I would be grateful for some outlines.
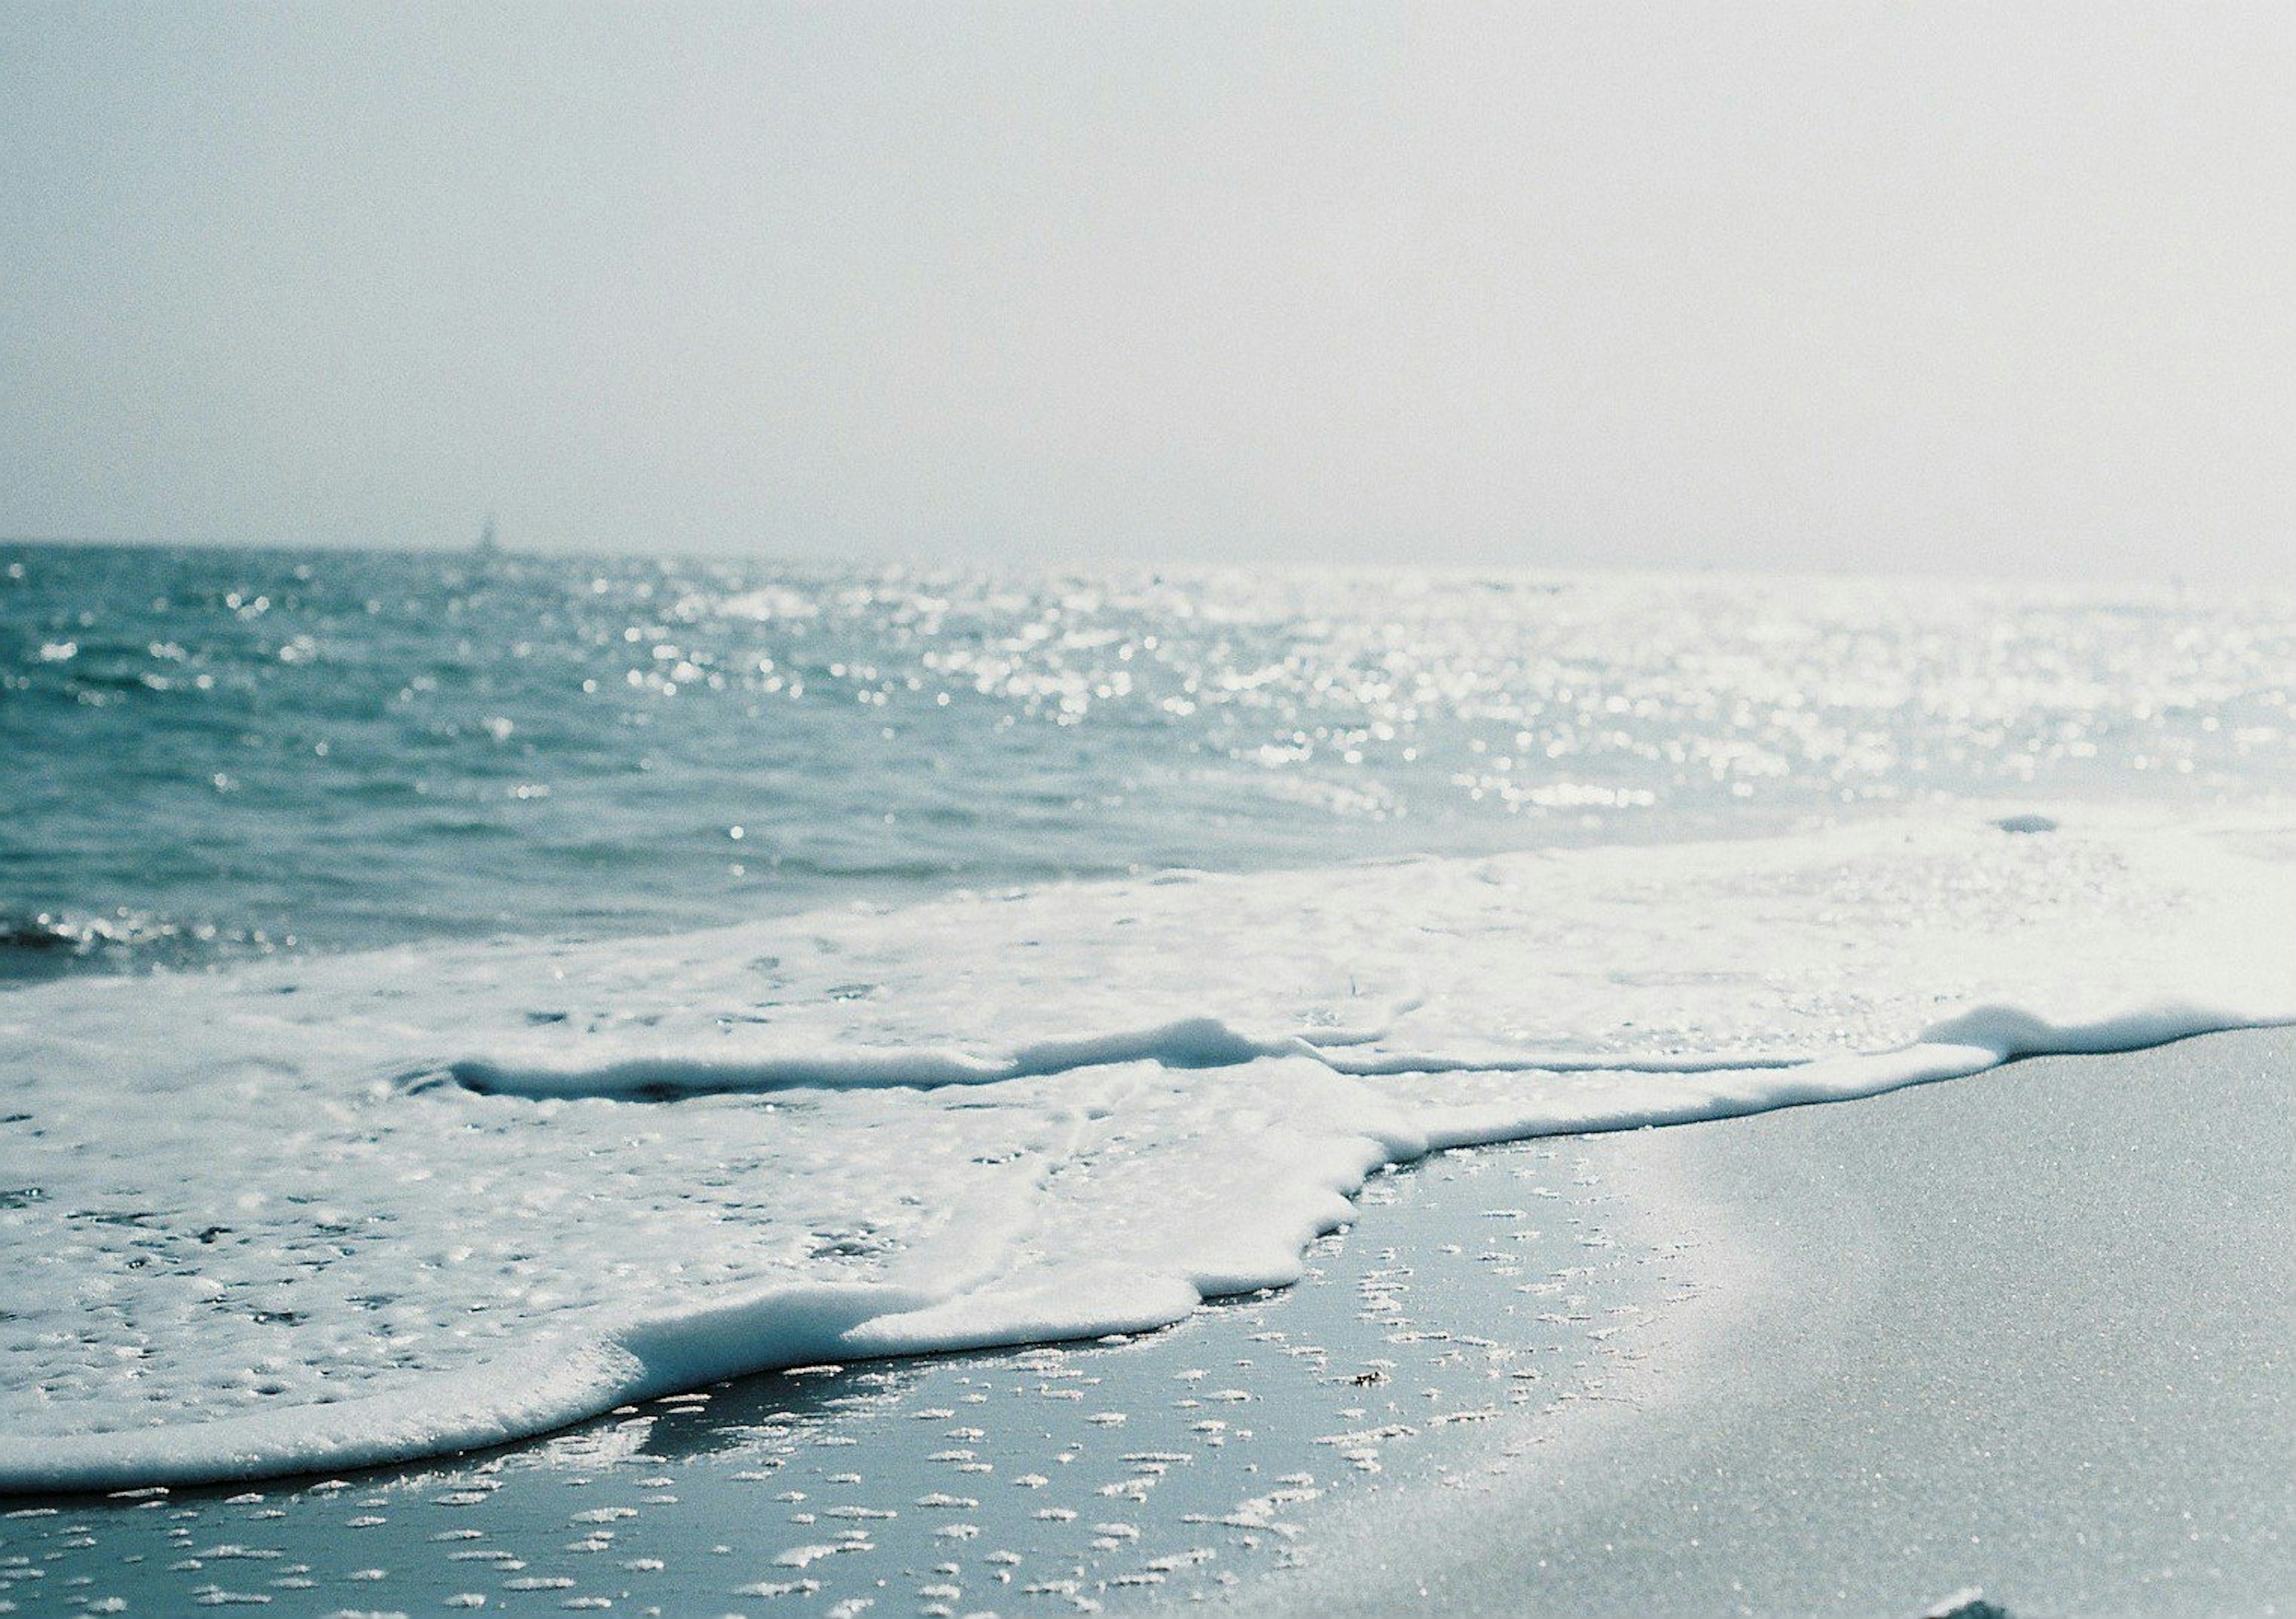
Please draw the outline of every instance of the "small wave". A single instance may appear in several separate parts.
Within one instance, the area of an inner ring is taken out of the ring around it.
[[[1086,885],[795,917],[642,941],[405,948],[220,972],[35,985],[7,998],[0,1068],[12,1107],[10,1186],[36,1188],[0,1231],[11,1294],[2,1337],[29,1373],[0,1395],[0,1486],[82,1489],[354,1465],[516,1438],[667,1388],[783,1362],[1085,1337],[1177,1321],[1204,1299],[1296,1280],[1308,1239],[1350,1220],[1364,1176],[1439,1148],[1710,1120],[1956,1078],[2035,1053],[2115,1051],[2296,1016],[2296,887],[2284,825],[2215,829],[2070,814],[2049,837],[2011,837],[1972,814],[1831,829],[1797,838]],[[108,1289],[100,1318],[85,1307],[88,1277]]]
[[[846,1335],[864,1322],[924,1306],[927,1296],[886,1288],[822,1286],[783,1288],[705,1311],[633,1321],[551,1348],[516,1353],[462,1372],[451,1399],[425,1386],[315,1408],[299,1407],[162,1429],[14,1441],[0,1452],[0,1494],[103,1491],[130,1481],[148,1485],[200,1484],[348,1468],[494,1446],[579,1421],[625,1403],[754,1371],[830,1359],[845,1349]]]
[[[933,1286],[800,1285],[644,1314],[554,1345],[521,1350],[454,1373],[445,1388],[426,1383],[314,1408],[302,1406],[151,1429],[18,1438],[0,1446],[0,1493],[80,1492],[251,1479],[374,1465],[500,1444],[582,1421],[623,1404],[745,1374],[829,1361],[1085,1339],[1168,1327],[1208,1300],[1287,1285],[1300,1277],[1304,1244],[1351,1217],[1350,1198],[1372,1171],[1436,1150],[1553,1133],[1581,1133],[1717,1120],[1795,1106],[1852,1100],[1975,1073],[2023,1055],[2128,1051],[2255,1020],[2221,1009],[2168,1005],[2091,1024],[2062,1025],[2013,1007],[1986,1006],[1939,1024],[1900,1051],[1727,1073],[1646,1096],[1618,1092],[1559,1109],[1548,1097],[1500,1117],[1423,1108],[1422,1127],[1380,1122],[1357,1101],[1335,1120],[1339,1139],[1304,1158],[1275,1164],[1275,1201],[1235,1231],[1184,1220],[1112,1274],[1075,1258],[1035,1280],[1006,1262],[975,1278],[955,1271]],[[1225,1056],[1231,1047],[1224,1031],[1167,1029],[1075,1044],[1067,1056],[1107,1055],[1138,1047]]]
[[[0,980],[37,980],[89,969],[102,972],[196,965],[244,955],[269,953],[278,944],[261,930],[228,928],[121,910],[110,914],[86,915],[66,912],[0,910]]]
[[[1481,1058],[1408,1050],[1359,1058],[1345,1049],[1377,1042],[1383,1031],[1320,1029],[1308,1033],[1257,1036],[1218,1018],[1198,1016],[1154,1026],[1029,1043],[998,1059],[939,1049],[892,1047],[789,1052],[736,1059],[672,1054],[628,1059],[594,1067],[526,1065],[476,1057],[409,1074],[402,1082],[409,1089],[429,1089],[442,1078],[477,1094],[562,1100],[581,1098],[660,1102],[713,1094],[765,1094],[791,1090],[937,1089],[1049,1076],[1095,1067],[1145,1061],[1172,1070],[1229,1067],[1272,1058],[1305,1057],[1352,1077],[1521,1073],[1624,1073],[1682,1075],[1751,1072],[1802,1066],[1802,1059],[1750,1053],[1604,1055],[1529,1050]]]
[[[656,1101],[703,1094],[763,1093],[794,1089],[938,1088],[1054,1075],[1083,1068],[1147,1060],[1176,1070],[1229,1067],[1274,1056],[1316,1055],[1316,1049],[1301,1038],[1255,1039],[1213,1018],[1192,1018],[1145,1029],[1029,1044],[997,1060],[953,1051],[889,1048],[734,1059],[668,1056],[629,1059],[591,1068],[521,1067],[480,1059],[453,1062],[446,1071],[456,1084],[480,1094],[512,1094],[533,1098],[611,1098]]]

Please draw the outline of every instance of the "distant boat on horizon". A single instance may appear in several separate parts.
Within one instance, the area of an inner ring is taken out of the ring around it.
[[[502,550],[498,538],[496,521],[493,514],[489,513],[483,519],[480,535],[473,550],[473,555],[482,559],[490,559],[500,555]]]

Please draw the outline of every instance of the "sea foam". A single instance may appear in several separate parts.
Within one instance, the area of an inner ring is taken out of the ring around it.
[[[2112,1050],[2296,1016],[2296,829],[2278,821],[2187,826],[2087,810],[1988,818],[1967,808],[1750,841],[1401,862],[1242,878],[1188,874],[813,914],[668,939],[381,952],[206,974],[62,981],[0,998],[9,1114],[0,1231],[11,1308],[0,1326],[0,1489],[97,1489],[333,1468],[505,1442],[658,1393],[779,1364],[1099,1335],[1172,1322],[1206,1298],[1294,1280],[1305,1242],[1349,1218],[1349,1197],[1377,1167],[1463,1143],[1722,1117],[1965,1075],[2030,1052]]]

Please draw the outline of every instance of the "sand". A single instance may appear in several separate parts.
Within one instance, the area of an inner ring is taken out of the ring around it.
[[[1215,1600],[1241,1612],[1915,1615],[1976,1585],[2019,1615],[2279,1613],[2296,1584],[2296,1383],[2290,1360],[2296,1036],[2218,1035],[2133,1057],[2044,1060],[1882,1099],[1717,1124],[1451,1155],[1372,1183],[1357,1228],[1318,1243],[1300,1288],[1204,1311],[1176,1330],[1121,1342],[774,1375],[646,1405],[535,1444],[424,1467],[258,1489],[12,1503],[0,1523],[0,1613],[175,1613],[244,1605],[278,1613],[1052,1614]]]
[[[1387,1498],[1374,1515],[1336,1513],[1310,1572],[1254,1595],[1254,1613],[1542,1612],[1589,1615],[1915,1615],[1972,1587],[2019,1617],[2274,1615],[2296,1609],[2296,1034],[2220,1034],[2124,1057],[2040,1059],[1886,1098],[1624,1138],[1595,1159],[1619,1178],[1644,1154],[1662,1159],[1708,1199],[1710,1236],[1741,1270],[1726,1320],[1677,1357],[1670,1398],[1611,1428],[1605,1446],[1548,1453],[1523,1445],[1508,1476],[1476,1492]]]
[[[279,1486],[28,1502],[0,1518],[0,1596],[21,1613],[177,1613],[236,1604],[293,1614],[604,1611],[685,1615],[1069,1613],[1218,1592],[1295,1563],[1315,1516],[1354,1493],[1444,1476],[1500,1426],[1561,1421],[1602,1400],[1638,1359],[1637,1334],[1693,1286],[1679,1246],[1638,1240],[1649,1198],[1624,1197],[1593,1170],[1584,1143],[1551,1141],[1440,1158],[1366,1188],[1362,1227],[1316,1243],[1305,1285],[1204,1310],[1173,1331],[1083,1345],[800,1370],[636,1406],[542,1443],[434,1465]]]

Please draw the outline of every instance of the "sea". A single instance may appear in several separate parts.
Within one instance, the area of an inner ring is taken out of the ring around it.
[[[386,1462],[542,1433],[633,1400],[767,1367],[1151,1329],[1218,1297],[1284,1285],[1381,1167],[1473,1142],[1712,1118],[1954,1078],[2032,1052],[2102,1051],[2296,1016],[2296,596],[2159,587],[1740,576],[1111,568],[1050,571],[518,553],[15,544],[0,560],[0,1490],[121,1489]]]

